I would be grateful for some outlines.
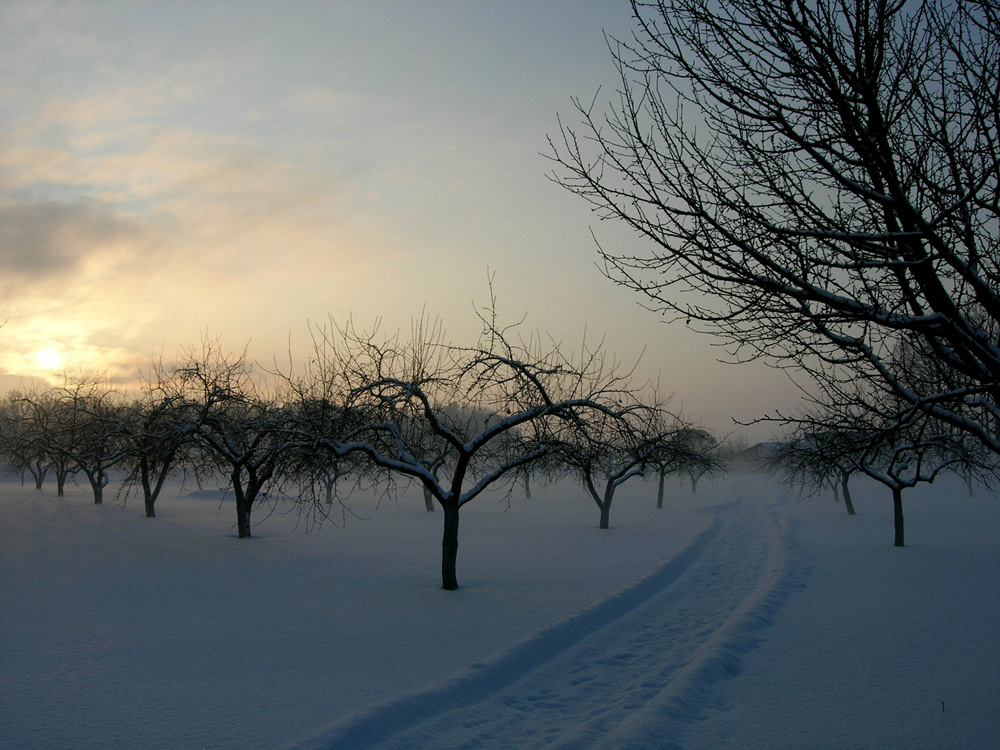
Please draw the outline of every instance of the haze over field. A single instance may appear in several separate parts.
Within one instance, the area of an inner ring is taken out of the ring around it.
[[[364,326],[381,316],[385,329],[406,329],[422,309],[442,317],[453,340],[469,344],[479,332],[472,305],[488,302],[487,269],[494,271],[501,316],[574,345],[586,333],[629,362],[645,350],[639,375],[659,379],[689,416],[722,430],[788,401],[791,390],[783,376],[760,366],[732,368],[715,362],[724,353],[678,324],[668,326],[599,273],[591,227],[601,242],[623,251],[641,241],[609,223],[599,223],[583,202],[547,180],[546,135],[557,131],[557,113],[571,114],[570,96],[612,98],[616,82],[603,33],[624,38],[633,28],[626,2],[459,3],[439,2],[42,3],[13,1],[0,4],[0,298],[3,318],[0,374],[6,387],[22,376],[50,377],[60,370],[98,370],[126,380],[154,354],[171,358],[180,346],[197,344],[205,332],[264,361],[308,345],[307,323],[351,316]]]

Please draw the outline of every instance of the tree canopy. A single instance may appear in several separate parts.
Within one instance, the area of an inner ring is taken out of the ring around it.
[[[1000,6],[987,0],[907,2],[896,0],[661,0],[632,3],[637,28],[632,39],[608,41],[621,86],[605,110],[597,100],[576,100],[577,124],[561,119],[559,134],[550,139],[555,181],[589,201],[600,217],[622,221],[649,241],[644,253],[630,254],[599,248],[607,276],[645,296],[661,312],[724,338],[736,360],[758,358],[805,373],[836,399],[838,390],[860,380],[877,381],[899,396],[902,410],[929,413],[1000,453],[1000,155]],[[904,353],[916,349],[929,355],[936,371],[931,379],[914,378]]]

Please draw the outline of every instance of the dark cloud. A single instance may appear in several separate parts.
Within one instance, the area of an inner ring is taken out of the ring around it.
[[[38,202],[0,206],[0,273],[9,280],[13,277],[35,280],[71,274],[88,255],[137,237],[140,232],[132,223],[110,211],[81,202]]]

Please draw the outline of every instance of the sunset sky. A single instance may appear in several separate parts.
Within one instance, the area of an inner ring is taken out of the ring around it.
[[[439,315],[456,343],[473,343],[479,329],[472,307],[488,302],[487,272],[491,269],[501,317],[574,346],[586,334],[629,362],[645,348],[640,373],[659,380],[688,417],[720,429],[788,402],[786,377],[765,368],[721,365],[712,339],[664,322],[600,274],[592,232],[616,250],[641,242],[620,227],[597,220],[585,203],[547,180],[546,135],[557,133],[557,113],[573,123],[571,97],[611,99],[616,81],[603,33],[624,38],[633,28],[626,0],[322,2],[5,2],[0,3],[0,266],[0,384],[8,387],[22,376],[51,376],[60,371],[98,371],[127,380],[154,355],[168,359],[207,335],[261,360],[306,351],[309,323],[351,317],[364,327],[381,316],[384,330],[408,329],[414,315]]]

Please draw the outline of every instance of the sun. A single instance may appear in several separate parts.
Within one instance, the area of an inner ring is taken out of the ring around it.
[[[65,357],[59,352],[51,348],[46,348],[35,353],[35,357],[39,367],[46,370],[54,370],[59,369],[62,365]]]

